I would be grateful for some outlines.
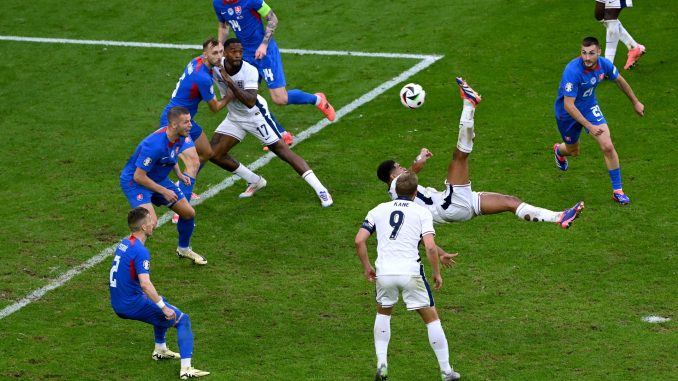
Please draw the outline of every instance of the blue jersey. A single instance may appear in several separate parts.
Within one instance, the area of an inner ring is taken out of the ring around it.
[[[159,129],[141,141],[123,169],[120,176],[121,183],[127,183],[131,185],[133,182],[134,173],[138,167],[147,172],[148,177],[155,182],[159,183],[168,178],[169,174],[178,160],[178,154],[188,147],[193,146],[193,142],[190,137],[180,137],[174,141],[169,140],[166,132],[167,128],[165,127]]]
[[[207,67],[202,56],[198,56],[189,62],[179,80],[168,104],[163,111],[163,118],[172,107],[181,106],[188,109],[192,119],[198,110],[198,106],[201,101],[209,102],[215,98],[215,95],[212,83],[212,70]]]
[[[598,104],[595,96],[595,87],[606,78],[612,80],[616,80],[619,74],[616,68],[611,61],[603,57],[598,57],[598,62],[594,68],[590,69],[586,68],[581,57],[577,57],[566,66],[561,80],[555,105],[556,119],[571,118],[564,107],[564,97],[575,97],[575,106],[583,113]]]
[[[253,64],[255,52],[263,40],[265,30],[261,15],[257,12],[263,6],[263,0],[213,0],[213,5],[217,18],[220,23],[229,23],[236,36],[241,42],[243,46],[243,58],[247,61]],[[271,38],[268,45],[268,50],[277,50],[277,46],[273,38]]]
[[[146,305],[148,300],[140,285],[138,274],[150,274],[150,254],[141,241],[132,235],[130,237],[123,239],[116,249],[110,272],[109,281],[109,285],[111,304],[114,310],[119,313],[132,313]]]

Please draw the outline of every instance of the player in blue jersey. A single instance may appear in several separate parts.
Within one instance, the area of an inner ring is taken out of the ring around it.
[[[182,190],[168,178],[170,173],[173,169],[182,184],[186,185],[193,180],[181,172],[178,163],[178,158],[185,150],[194,148],[193,142],[189,135],[192,126],[190,111],[183,107],[178,106],[170,109],[167,115],[168,122],[166,126],[156,131],[141,141],[120,174],[120,186],[128,201],[132,207],[144,207],[150,212],[153,222],[158,221],[152,204],[168,206],[180,216],[177,226],[179,237],[177,252],[178,256],[192,259],[194,263],[203,265],[208,262],[201,256],[191,250],[190,241],[194,227],[195,211],[186,198]]]
[[[185,183],[180,181],[179,186],[190,202],[197,176],[202,164],[206,163],[212,155],[210,144],[202,129],[194,119],[200,102],[205,101],[212,112],[217,112],[223,108],[227,102],[216,97],[212,83],[212,72],[215,67],[219,66],[223,55],[223,46],[215,38],[209,38],[203,44],[203,54],[191,60],[185,68],[173,92],[170,100],[163,112],[160,119],[160,126],[165,127],[168,123],[167,115],[170,109],[177,106],[185,107],[190,113],[192,126],[190,136],[196,146],[187,149],[181,153],[180,157],[186,168],[184,174],[192,181]]]
[[[180,378],[185,379],[206,376],[209,372],[196,369],[191,366],[191,361],[194,343],[190,320],[189,316],[167,302],[165,298],[159,295],[150,279],[150,268],[151,260],[149,252],[144,245],[148,237],[152,235],[155,225],[155,221],[147,208],[137,207],[128,212],[128,225],[131,232],[130,236],[123,239],[116,249],[109,276],[109,286],[111,305],[118,316],[124,319],[137,320],[153,325],[155,336],[155,349],[152,354],[153,360],[172,359],[181,359]],[[169,327],[175,327],[177,331],[177,337],[180,353],[176,353],[168,349],[166,342],[166,333]]]
[[[630,100],[636,113],[640,116],[644,116],[644,105],[640,102],[627,82],[618,72],[612,62],[605,58],[600,56],[601,51],[598,40],[593,37],[588,37],[583,40],[580,57],[574,59],[566,66],[561,80],[555,105],[555,115],[558,128],[563,139],[563,143],[556,143],[553,147],[555,160],[557,167],[564,171],[568,169],[568,163],[566,156],[577,156],[579,152],[579,140],[582,129],[586,130],[598,143],[604,155],[613,189],[612,197],[618,204],[627,204],[631,201],[622,189],[622,184],[619,159],[611,138],[609,127],[595,97],[595,90],[599,83],[606,78],[615,82],[620,89]]]
[[[313,94],[307,93],[298,89],[287,90],[285,77],[278,47],[272,36],[278,25],[277,17],[269,5],[262,0],[213,0],[213,6],[219,23],[218,34],[219,42],[224,43],[228,37],[231,28],[234,32],[236,37],[242,42],[244,50],[244,60],[257,67],[261,78],[266,81],[272,101],[277,105],[296,104],[313,104],[331,121],[335,120],[336,114],[334,109],[327,100],[325,94],[320,92]],[[291,136],[279,126],[280,131],[287,143],[291,145]],[[265,29],[262,17],[267,21]]]
[[[596,0],[595,10],[594,14],[596,19],[606,27],[606,37],[605,58],[614,63],[614,59],[619,39],[628,47],[627,61],[623,68],[627,70],[634,67],[640,57],[645,54],[646,50],[644,46],[636,42],[624,27],[618,17],[622,10],[633,6],[632,0]]]

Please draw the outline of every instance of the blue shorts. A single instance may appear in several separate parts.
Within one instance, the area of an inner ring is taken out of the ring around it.
[[[162,298],[168,308],[172,309],[176,314],[176,318],[171,320],[166,319],[162,309],[149,299],[146,297],[144,303],[131,311],[116,311],[116,314],[123,319],[135,320],[145,322],[154,326],[165,327],[171,327],[177,324],[183,314],[179,309],[168,303],[164,297]]]
[[[266,82],[269,89],[281,88],[286,86],[286,82],[279,50],[277,45],[270,44],[268,47],[266,56],[262,59],[254,59],[254,57],[243,57],[246,61],[256,67],[262,80],[262,77]]]
[[[191,119],[192,129],[191,127],[190,136],[194,143],[203,132],[203,129],[194,121],[196,120]],[[165,127],[169,124],[167,116],[168,111],[167,109],[163,111],[160,120],[160,128]],[[193,147],[193,145],[189,146],[191,147],[186,146],[182,147],[179,153],[184,151],[189,148]]]
[[[564,110],[560,115],[556,114],[556,120],[558,128],[564,143],[569,144],[573,144],[578,143],[583,126],[574,119]],[[583,116],[592,124],[598,126],[596,125],[608,124],[598,105],[596,104],[584,109],[579,109]],[[587,129],[585,133],[589,133]]]
[[[159,206],[163,205],[171,208],[178,201],[185,198],[185,196],[178,186],[168,178],[158,183],[158,184],[173,191],[177,194],[178,198],[176,202],[172,203],[168,201],[160,194],[142,186],[133,181],[130,182],[122,181],[120,183],[121,188],[132,208],[135,208],[141,205],[151,203],[154,205]]]

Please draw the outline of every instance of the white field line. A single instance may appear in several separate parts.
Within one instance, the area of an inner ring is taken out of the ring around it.
[[[334,52],[338,55],[349,55],[394,58],[421,58],[420,62],[397,76],[383,83],[340,109],[336,112],[337,120],[376,98],[391,88],[430,66],[443,56],[382,54],[384,53]],[[31,303],[40,299],[48,292],[63,285],[79,274],[97,265],[113,254],[118,244],[117,243],[108,247],[78,266],[72,268],[51,281],[47,285],[33,291],[18,301],[0,310],[0,321]],[[195,49],[197,46],[183,45],[106,41],[76,40],[32,38],[9,36],[0,36],[0,40],[59,43],[72,44],[87,44],[144,47],[158,47],[184,49]],[[198,205],[234,184],[239,178],[235,176],[229,176],[222,181],[203,192],[200,198],[191,202],[192,205]],[[314,125],[295,136],[295,146],[321,130],[331,123],[325,119],[323,119]],[[269,152],[247,166],[254,171],[266,165],[275,155]],[[167,223],[171,218],[173,212],[167,212],[158,219],[158,228]],[[294,50],[290,51],[298,54],[330,54],[327,52],[315,53],[311,51]]]

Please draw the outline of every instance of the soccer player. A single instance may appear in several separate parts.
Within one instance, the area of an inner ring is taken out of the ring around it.
[[[627,60],[624,69],[627,70],[633,68],[639,59],[646,51],[645,47],[634,40],[618,19],[619,15],[623,9],[632,7],[632,0],[596,0],[595,10],[594,14],[596,19],[606,27],[606,38],[605,57],[613,63],[619,39],[628,47]]]
[[[184,175],[189,178],[190,182],[180,182],[179,186],[190,202],[197,176],[202,164],[206,163],[212,154],[209,142],[202,129],[194,119],[201,101],[206,102],[212,112],[217,112],[226,106],[226,101],[216,97],[212,83],[212,73],[215,67],[220,64],[223,53],[222,45],[215,38],[208,38],[203,44],[203,54],[191,60],[185,68],[173,92],[170,100],[163,112],[160,119],[160,128],[168,125],[168,111],[174,107],[179,106],[189,109],[192,125],[190,136],[195,146],[187,149],[181,153],[180,157],[186,168]]]
[[[583,127],[597,141],[603,153],[613,189],[612,199],[622,205],[630,203],[630,198],[623,192],[619,158],[612,142],[610,131],[605,118],[599,106],[595,96],[595,90],[599,83],[607,78],[615,82],[620,89],[630,100],[636,113],[640,116],[644,116],[644,106],[638,99],[629,85],[609,59],[600,56],[600,48],[598,40],[593,37],[587,37],[582,41],[581,55],[568,63],[562,76],[555,105],[555,113],[557,125],[564,142],[553,145],[554,156],[556,165],[561,170],[566,171],[569,165],[566,156],[578,156],[580,147],[579,139]]]
[[[437,223],[462,222],[483,214],[495,214],[505,212],[513,212],[518,218],[530,221],[555,223],[565,229],[569,228],[584,207],[584,201],[577,202],[573,207],[561,212],[557,212],[534,206],[524,202],[514,196],[490,192],[473,192],[469,176],[469,156],[473,149],[475,132],[474,127],[474,118],[475,108],[481,100],[481,96],[470,87],[463,79],[456,78],[463,101],[463,108],[460,120],[457,144],[453,154],[453,158],[448,167],[444,191],[419,186],[415,202],[427,208],[433,214],[433,221]],[[395,187],[397,178],[408,171],[416,174],[421,171],[432,154],[428,149],[422,148],[409,170],[392,160],[383,161],[377,169],[377,177],[389,186],[389,195],[393,200],[398,197]]]
[[[437,358],[443,380],[458,380],[461,376],[452,369],[449,360],[448,345],[421,262],[418,247],[422,240],[432,269],[432,277],[436,291],[442,287],[442,279],[439,268],[437,249],[434,238],[435,234],[431,212],[413,201],[417,194],[417,176],[412,172],[405,172],[394,181],[397,199],[383,203],[369,211],[355,238],[356,252],[363,266],[365,279],[376,284],[376,294],[377,312],[374,325],[374,339],[377,358],[377,369],[375,380],[387,380],[388,373],[387,351],[390,339],[390,319],[400,292],[408,310],[417,310],[427,327],[429,342]],[[366,242],[375,231],[377,240],[377,258],[375,264],[376,270],[370,265]]]
[[[150,268],[151,260],[149,252],[144,245],[147,239],[151,236],[155,226],[155,221],[147,208],[137,207],[128,212],[128,224],[131,234],[128,238],[124,238],[116,249],[109,277],[109,286],[111,305],[116,314],[123,319],[137,320],[153,325],[155,336],[155,348],[152,354],[153,360],[174,359],[181,359],[180,378],[184,379],[202,377],[211,373],[191,367],[191,362],[194,343],[190,317],[176,307],[169,304],[165,298],[160,296],[150,279]],[[173,352],[166,346],[166,333],[169,327],[175,327],[177,331],[177,339],[180,353]]]
[[[267,181],[237,161],[228,151],[236,145],[249,133],[258,138],[262,144],[268,147],[280,158],[286,162],[313,188],[320,200],[323,207],[331,206],[333,201],[329,192],[319,180],[302,157],[295,153],[283,142],[277,129],[275,120],[269,112],[265,99],[258,95],[258,76],[256,68],[243,60],[243,46],[237,38],[232,38],[224,41],[224,59],[222,70],[215,72],[214,79],[225,99],[229,100],[227,107],[228,113],[225,119],[217,128],[211,140],[213,154],[211,161],[223,168],[238,175],[248,183],[248,187],[239,197],[244,198],[250,197],[260,189],[266,186]]]
[[[179,237],[177,251],[177,256],[191,259],[196,264],[203,265],[207,263],[204,257],[194,252],[190,246],[190,241],[194,228],[195,211],[186,198],[182,190],[168,178],[169,174],[173,169],[182,184],[188,184],[193,180],[179,170],[178,157],[186,150],[195,147],[189,135],[192,125],[190,111],[183,107],[177,106],[170,109],[167,114],[168,124],[164,127],[159,129],[141,141],[120,174],[120,186],[128,201],[133,208],[140,206],[148,210],[154,223],[158,221],[152,205],[164,205],[176,212],[179,216],[177,227]]]
[[[336,117],[335,111],[322,92],[311,94],[298,89],[287,90],[284,72],[279,50],[273,36],[278,24],[278,18],[269,5],[262,0],[213,0],[213,6],[219,23],[218,32],[219,41],[223,43],[228,37],[231,27],[236,37],[242,41],[244,52],[244,60],[256,67],[260,75],[266,82],[271,98],[275,104],[281,105],[294,104],[313,104],[324,114],[329,121],[334,121]],[[279,131],[288,144],[292,144],[292,136],[278,124]],[[267,20],[265,29],[262,19]]]

